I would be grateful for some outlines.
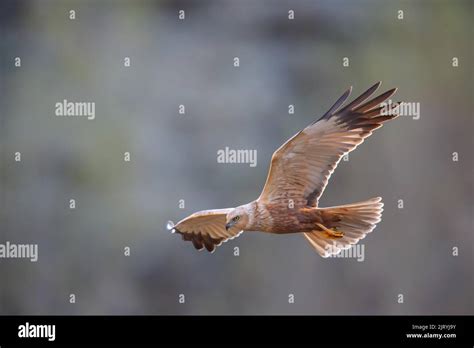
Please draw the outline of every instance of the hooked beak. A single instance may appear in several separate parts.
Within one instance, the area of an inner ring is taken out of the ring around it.
[[[232,222],[227,223],[225,226],[226,231],[227,231],[232,227],[233,227],[235,223],[231,221]]]

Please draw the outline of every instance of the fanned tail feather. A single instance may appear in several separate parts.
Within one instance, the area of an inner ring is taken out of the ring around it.
[[[381,221],[381,217],[383,209],[383,204],[380,197],[376,197],[368,200],[351,204],[319,209],[325,211],[330,214],[334,214],[336,221],[331,223],[331,226],[325,226],[343,233],[341,238],[332,238],[320,231],[315,231],[303,234],[309,242],[322,257],[327,257],[338,254],[343,250],[347,249],[358,242],[374,229],[377,223]]]

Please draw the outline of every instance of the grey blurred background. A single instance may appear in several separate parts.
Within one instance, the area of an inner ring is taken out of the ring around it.
[[[39,261],[0,259],[0,314],[473,314],[473,140],[472,1],[227,1],[2,1],[1,8],[0,243],[39,243]],[[378,80],[383,80],[382,90],[399,87],[396,99],[421,103],[421,119],[399,118],[377,132],[338,166],[320,203],[325,206],[349,203],[381,195],[386,205],[383,220],[365,241],[365,259],[322,259],[300,235],[273,236],[251,232],[223,245],[213,254],[198,251],[165,229],[167,220],[177,221],[197,210],[235,206],[255,199],[263,187],[272,153],[286,139],[324,113],[350,84],[354,86],[353,98]],[[96,102],[96,120],[55,117],[55,104],[63,100]],[[226,147],[258,150],[258,165],[217,163],[216,151]],[[71,197],[78,202],[75,211],[68,208]],[[179,9],[187,11],[185,21],[178,20]],[[122,161],[125,151],[131,152],[131,163]],[[295,104],[295,115],[288,115],[288,104]],[[342,57],[350,58],[350,67],[342,67]],[[21,69],[14,66],[14,57],[21,57]],[[124,57],[131,57],[131,68],[124,67]],[[452,67],[452,57],[459,57],[459,68]],[[288,10],[295,10],[295,20],[288,20]],[[452,152],[459,152],[459,162],[452,162]],[[178,113],[180,103],[186,106],[185,116]],[[22,153],[22,162],[13,161],[17,151]],[[179,293],[187,296],[184,305],[178,302]],[[70,9],[76,10],[76,20],[69,20]],[[240,57],[240,68],[232,66],[235,57]],[[69,294],[76,294],[76,304],[69,303]],[[288,303],[288,294],[295,294],[295,304]],[[404,20],[398,20],[398,10],[404,10]],[[179,199],[185,199],[185,209],[179,209]],[[131,247],[131,256],[123,255],[126,246]],[[404,304],[398,304],[398,294],[404,294]],[[404,209],[397,208],[399,198],[404,200]],[[459,247],[459,256],[452,256],[453,247]],[[240,250],[239,257],[233,255],[236,245]]]

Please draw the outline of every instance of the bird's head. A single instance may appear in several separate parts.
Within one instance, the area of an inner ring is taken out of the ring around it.
[[[245,206],[241,206],[235,208],[228,213],[226,217],[226,224],[225,226],[226,230],[227,230],[234,227],[238,228],[242,230],[245,229],[248,224],[249,220],[248,214],[247,210]]]

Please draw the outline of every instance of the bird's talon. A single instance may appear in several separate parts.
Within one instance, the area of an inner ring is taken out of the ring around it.
[[[344,235],[344,233],[339,231],[328,229],[326,232],[327,236],[330,238],[342,238]]]
[[[318,223],[317,225],[323,230],[327,238],[342,238],[344,235],[344,233],[339,231],[337,231],[337,227],[333,228],[334,229],[329,229],[323,225]]]

